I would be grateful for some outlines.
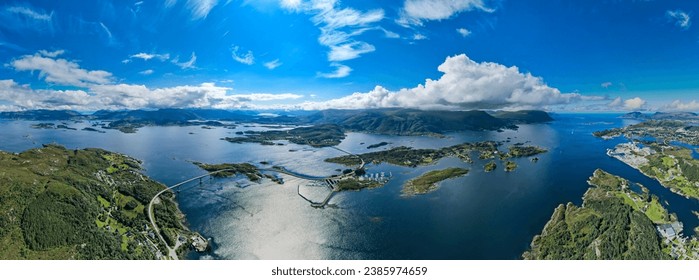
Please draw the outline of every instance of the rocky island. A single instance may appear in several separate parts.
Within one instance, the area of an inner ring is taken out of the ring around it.
[[[401,193],[405,196],[411,196],[425,194],[433,191],[437,189],[440,182],[452,178],[463,176],[468,174],[469,170],[464,168],[458,168],[454,167],[441,170],[437,170],[429,171],[415,178],[410,180],[404,184]]]

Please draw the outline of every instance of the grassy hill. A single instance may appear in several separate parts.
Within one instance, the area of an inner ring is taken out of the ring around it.
[[[164,245],[156,238],[149,237],[149,223],[144,210],[151,198],[165,187],[139,173],[139,162],[126,156],[98,149],[68,150],[58,145],[46,145],[42,148],[29,150],[18,154],[0,151],[0,259],[155,259],[158,251],[163,251]],[[192,234],[180,224],[181,213],[170,199],[173,195],[167,192],[155,209],[156,218],[168,241],[174,243],[177,234],[187,235]]]

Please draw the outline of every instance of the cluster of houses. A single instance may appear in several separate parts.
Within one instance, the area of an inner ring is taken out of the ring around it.
[[[392,176],[392,172],[385,173],[387,172],[378,172],[374,173],[368,173],[358,177],[359,180],[362,181],[367,180],[371,180],[379,182],[385,182],[389,180]]]

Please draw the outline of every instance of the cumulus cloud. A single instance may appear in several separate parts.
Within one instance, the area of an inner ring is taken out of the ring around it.
[[[265,63],[264,62],[264,66],[270,70],[272,70],[282,65],[282,63],[278,60],[280,59],[274,59],[276,60],[269,61]]]
[[[479,10],[487,12],[493,12],[494,10],[486,6],[483,0],[406,0],[400,12],[401,16],[397,21],[400,24],[405,26],[414,25],[421,26],[424,21],[441,20],[450,18],[455,15],[462,12],[474,10]]]
[[[64,52],[57,51],[52,53],[40,52],[33,55],[26,55],[12,61],[8,64],[17,71],[39,71],[39,78],[43,79],[47,82],[65,85],[80,86],[86,86],[92,84],[102,84],[111,82],[112,78],[112,74],[106,71],[98,70],[90,71],[83,69],[75,62],[60,58],[55,58]],[[49,53],[49,57],[44,55]]]
[[[647,102],[639,97],[635,97],[635,98],[628,99],[624,101],[624,108],[631,110],[637,110],[642,108],[646,103]]]
[[[611,87],[614,84],[611,82],[602,82],[600,86],[606,89],[607,88]]]
[[[401,89],[397,91],[392,91],[377,85],[372,91],[364,93],[357,93],[337,99],[321,102],[303,102],[300,107],[306,109],[317,109],[340,108],[349,109],[395,107],[430,109],[462,110],[467,109],[509,109],[542,108],[549,105],[560,105],[590,99],[575,93],[561,93],[558,89],[550,87],[544,83],[542,79],[527,73],[523,73],[515,66],[510,67],[490,62],[475,62],[465,55],[461,54],[456,56],[448,57],[437,69],[444,74],[437,80],[427,79],[424,83],[413,88]]]
[[[675,100],[672,102],[662,107],[663,112],[664,111],[682,111],[686,112],[690,111],[694,112],[699,111],[699,103],[697,100],[693,100],[689,102],[684,102],[679,100]]]
[[[190,10],[192,15],[192,19],[196,20],[206,18],[211,10],[218,4],[218,0],[187,0],[186,7]],[[166,5],[171,4],[167,0]]]
[[[313,15],[311,21],[321,30],[318,42],[329,49],[327,56],[329,62],[333,63],[359,58],[361,55],[375,51],[375,47],[368,43],[355,38],[368,30],[382,30],[387,37],[397,37],[397,34],[393,33],[375,25],[379,22],[384,19],[385,15],[383,9],[377,9],[365,11],[361,11],[351,8],[340,8],[337,0],[315,0],[305,1],[283,0],[280,2],[282,7],[294,11],[302,11]],[[342,69],[344,74],[349,74],[351,68],[343,65]],[[321,76],[335,77],[338,75],[322,75]]]
[[[643,110],[647,102],[640,97],[636,97],[628,99],[623,99],[620,97],[616,97],[610,102],[605,105],[607,106],[597,106],[602,110]]]
[[[243,64],[250,65],[254,64],[254,56],[252,51],[248,50],[247,52],[243,52],[241,51],[239,46],[233,45],[231,49],[231,54],[232,58],[238,62]]]
[[[470,35],[472,32],[469,30],[465,28],[459,28],[455,30],[463,37],[466,37]]]
[[[342,78],[347,76],[351,73],[352,69],[352,68],[348,67],[348,66],[337,63],[331,63],[331,65],[329,66],[335,67],[335,71],[327,73],[318,73],[319,78],[320,77],[329,78]]]
[[[145,75],[150,75],[154,73],[154,70],[150,69],[145,70],[138,73],[140,74]]]
[[[0,80],[0,103],[4,101],[9,103],[5,108],[22,109],[61,109],[82,110],[115,109],[168,108],[213,108],[228,109],[253,108],[257,106],[254,102],[274,101],[299,99],[304,96],[290,93],[277,94],[263,93],[239,94],[228,94],[231,88],[217,86],[211,82],[193,86],[189,85],[163,88],[150,88],[144,85],[120,84],[91,85],[87,90],[35,90],[25,85],[20,85],[12,80]]]
[[[671,20],[678,26],[683,29],[688,29],[691,25],[691,18],[689,14],[681,10],[675,10],[673,11],[669,10],[667,11],[666,12],[666,16]]]

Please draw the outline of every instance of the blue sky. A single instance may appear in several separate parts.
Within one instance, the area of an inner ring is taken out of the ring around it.
[[[699,4],[694,1],[612,1],[412,0],[390,1],[275,0],[45,1],[9,1],[0,4],[0,110],[44,108],[82,110],[187,107],[262,109],[273,108],[300,109],[402,107],[433,109],[541,109],[561,111],[699,110],[699,27],[693,23]]]

